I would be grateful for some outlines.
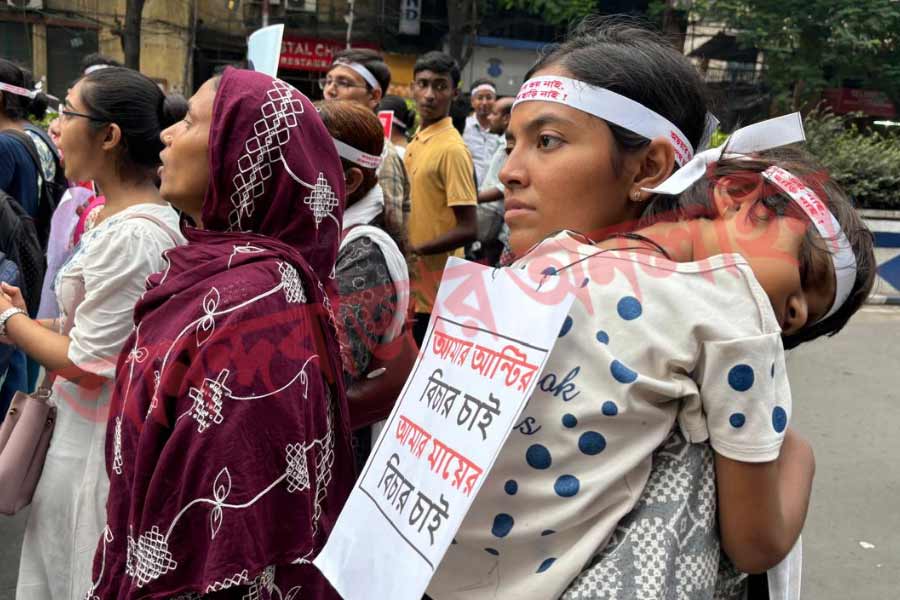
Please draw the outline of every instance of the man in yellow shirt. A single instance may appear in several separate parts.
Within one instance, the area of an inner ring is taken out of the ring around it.
[[[448,115],[452,101],[458,94],[460,70],[455,60],[443,52],[429,52],[418,59],[414,67],[413,93],[421,123],[419,131],[408,145],[405,162],[411,185],[411,211],[409,221],[409,247],[416,258],[412,264],[411,282],[416,314],[414,334],[420,345],[424,337],[444,267],[449,255],[463,257],[463,246],[475,240],[477,231],[476,220],[477,195],[471,155]]]

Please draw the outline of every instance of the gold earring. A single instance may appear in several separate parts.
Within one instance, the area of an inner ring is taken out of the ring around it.
[[[635,202],[637,202],[641,200],[641,193],[639,189],[636,189],[631,192],[631,200]]]

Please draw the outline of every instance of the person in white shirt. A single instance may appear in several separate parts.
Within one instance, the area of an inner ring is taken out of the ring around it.
[[[475,177],[479,188],[485,178],[490,161],[499,146],[503,144],[502,137],[490,131],[489,116],[496,98],[496,86],[488,79],[479,79],[474,82],[470,89],[470,98],[473,114],[467,117],[463,135],[463,139],[471,154],[475,168]]]

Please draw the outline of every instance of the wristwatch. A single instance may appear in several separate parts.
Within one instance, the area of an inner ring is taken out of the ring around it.
[[[17,314],[25,314],[27,315],[26,311],[16,307],[11,307],[0,313],[0,337],[6,337],[6,326],[9,319],[13,316]]]

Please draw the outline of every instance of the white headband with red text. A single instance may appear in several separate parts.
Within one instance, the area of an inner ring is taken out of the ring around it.
[[[470,95],[475,96],[478,92],[483,91],[488,91],[495,95],[496,95],[496,89],[494,85],[489,83],[482,83],[471,90]]]
[[[0,91],[5,91],[17,95],[26,97],[31,99],[35,98],[37,92],[35,91],[24,88],[10,84],[0,82]]]
[[[829,311],[821,320],[826,319],[835,313],[849,297],[856,279],[856,259],[848,240],[835,216],[817,194],[800,179],[791,173],[777,166],[771,166],[762,173],[763,177],[781,190],[793,200],[808,217],[828,246],[832,258],[836,285],[834,301]]]
[[[361,151],[335,138],[332,138],[338,153],[340,157],[345,159],[364,168],[373,169],[377,169],[381,163],[381,157],[372,155]]]
[[[637,102],[612,91],[570,78],[553,76],[541,76],[526,81],[519,90],[513,106],[528,101],[541,101],[561,103],[629,130],[650,139],[663,136],[670,142],[674,150],[676,162],[680,165],[688,163],[694,155],[694,149],[687,137],[672,122]]]
[[[344,66],[356,72],[374,89],[381,89],[381,86],[378,81],[369,69],[359,63],[347,61],[342,59],[334,60],[334,65]]]

